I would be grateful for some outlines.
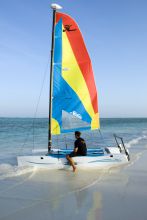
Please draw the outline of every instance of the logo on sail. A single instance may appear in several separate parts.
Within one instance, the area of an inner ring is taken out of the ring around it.
[[[70,69],[66,67],[65,67],[61,69],[64,71],[68,71]]]
[[[71,25],[64,25],[64,29],[63,32],[69,31],[68,32],[72,31],[76,31],[78,29],[74,28],[70,28],[73,26]]]
[[[69,113],[71,114],[77,118],[81,119],[82,121],[82,116],[75,111]]]

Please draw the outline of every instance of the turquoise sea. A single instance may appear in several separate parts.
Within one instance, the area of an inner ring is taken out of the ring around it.
[[[48,118],[38,118],[34,120],[33,118],[0,118],[0,175],[3,175],[8,172],[13,171],[17,169],[17,162],[16,157],[19,155],[27,155],[32,153],[32,150],[39,152],[40,149],[47,149],[48,125]],[[147,118],[101,118],[101,135],[99,131],[88,131],[82,132],[82,136],[86,141],[88,147],[91,148],[111,146],[114,146],[115,144],[113,136],[114,133],[122,137],[126,145],[129,149],[131,153],[137,152],[138,153],[146,147],[147,143]],[[53,136],[53,146],[59,148],[73,148],[74,140],[74,133],[69,133],[58,136]]]

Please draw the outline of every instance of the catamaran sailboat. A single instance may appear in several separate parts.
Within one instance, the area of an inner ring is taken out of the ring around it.
[[[53,11],[53,21],[52,32],[51,53],[50,78],[49,103],[49,118],[48,141],[48,154],[45,155],[19,156],[17,158],[19,166],[25,166],[46,167],[50,169],[58,169],[68,167],[70,166],[66,160],[66,154],[70,153],[73,149],[54,149],[52,146],[52,135],[59,135],[63,133],[73,132],[77,130],[91,130],[100,129],[98,106],[97,94],[91,62],[82,36],[79,28],[75,21],[68,15],[57,11],[63,7],[56,4],[52,4],[51,7]],[[130,159],[128,150],[126,149],[122,138],[115,136],[116,143],[117,147],[111,147],[92,149],[88,149],[87,156],[79,156],[73,158],[78,168],[102,168],[116,166],[127,163]],[[118,139],[122,142],[120,146]]]

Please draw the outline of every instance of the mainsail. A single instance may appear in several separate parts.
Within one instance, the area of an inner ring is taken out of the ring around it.
[[[91,130],[99,128],[99,118],[97,96],[97,92],[95,84],[91,61],[88,54],[83,38],[78,26],[74,20],[68,15],[61,13],[56,12],[56,16],[55,29],[55,34],[54,39],[55,39],[53,63],[53,87],[52,110],[52,119],[51,124],[52,130],[52,134],[58,134],[77,130],[87,129],[91,129]]]

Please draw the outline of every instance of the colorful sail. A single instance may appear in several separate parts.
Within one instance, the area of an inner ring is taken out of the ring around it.
[[[91,129],[91,130],[99,128],[99,118],[97,98],[97,94],[91,62],[80,31],[78,26],[74,20],[69,16],[65,14],[61,13],[56,13],[55,36],[54,58],[53,71],[53,97],[52,104],[53,102],[52,113],[52,134],[57,134],[74,131],[74,130]]]

